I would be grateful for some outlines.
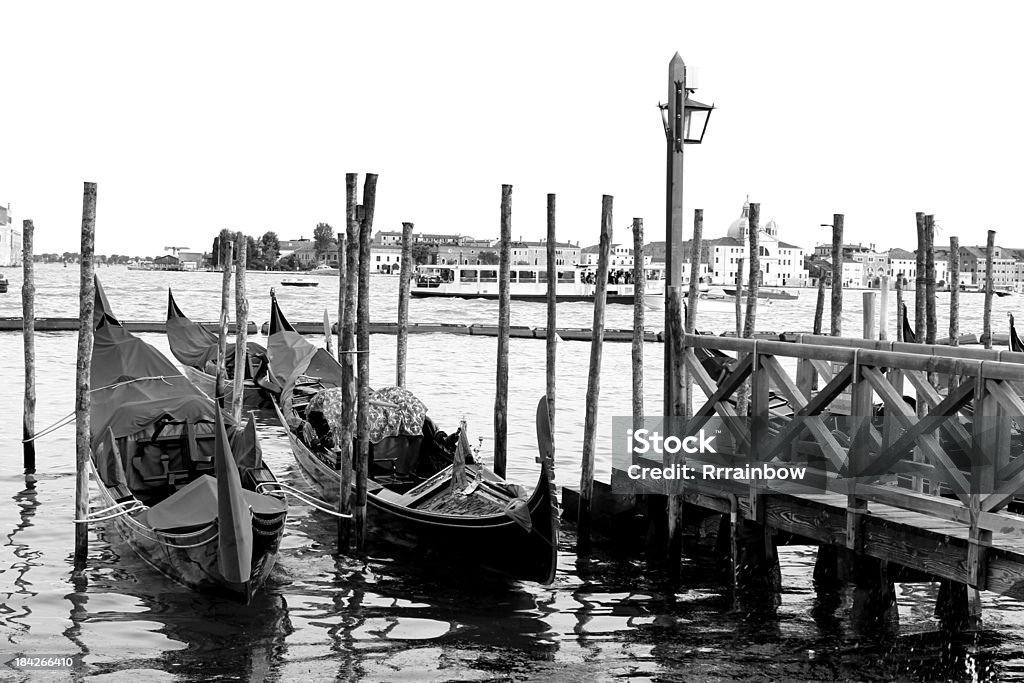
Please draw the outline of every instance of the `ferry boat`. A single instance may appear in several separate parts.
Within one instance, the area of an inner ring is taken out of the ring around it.
[[[439,297],[495,300],[499,297],[498,265],[422,265],[417,268],[411,291],[413,297]],[[557,266],[556,302],[592,302],[596,288],[596,267],[578,266]],[[513,265],[510,274],[510,296],[512,300],[542,302],[547,301],[547,266]],[[632,278],[632,268],[613,269],[609,271],[606,300],[610,304],[633,304],[635,288]],[[664,308],[664,266],[645,267],[646,279],[644,285],[645,305],[650,308]]]
[[[760,287],[758,290],[758,299],[794,300],[799,298],[799,290],[792,291],[775,288],[768,288]],[[729,296],[735,296],[736,291],[736,287],[723,288],[724,293]],[[745,299],[748,295],[747,290],[743,288],[742,295]]]

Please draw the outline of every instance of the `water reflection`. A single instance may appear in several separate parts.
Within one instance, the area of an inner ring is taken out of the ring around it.
[[[32,568],[41,564],[42,553],[38,550],[32,549],[27,542],[23,542],[17,537],[33,526],[33,521],[39,504],[34,477],[25,477],[25,488],[15,494],[12,498],[19,511],[18,522],[7,535],[8,542],[4,545],[11,548],[14,558],[8,571],[13,572],[13,592],[5,594],[3,604],[0,608],[0,616],[4,623],[25,632],[29,631],[29,626],[21,621],[32,614],[30,599],[35,594],[28,574]],[[19,599],[14,599],[14,595],[23,596]]]

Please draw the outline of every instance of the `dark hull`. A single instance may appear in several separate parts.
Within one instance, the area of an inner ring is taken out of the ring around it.
[[[241,602],[248,603],[253,595],[265,582],[277,560],[281,537],[285,528],[286,512],[275,518],[262,518],[258,515],[253,516],[253,545],[251,578],[245,584],[225,580],[218,568],[218,528],[216,522],[186,535],[164,533],[141,523],[131,515],[116,517],[110,522],[125,541],[144,562],[175,582],[191,590]],[[110,490],[91,467],[93,480],[99,489],[103,508],[116,504]]]
[[[551,465],[542,461],[542,469],[538,484],[527,503],[531,524],[529,532],[504,514],[472,516],[449,515],[426,512],[395,504],[372,492],[367,493],[367,519],[376,536],[400,546],[438,554],[447,564],[463,566],[476,566],[510,578],[535,581],[544,584],[553,581],[557,559],[557,535],[558,513]],[[340,473],[315,455],[304,443],[289,432],[292,449],[304,478],[323,499],[336,505],[339,499]],[[450,484],[450,466],[433,477],[446,485]],[[494,474],[482,469],[481,477],[497,479]],[[474,476],[477,469],[469,465],[466,470]],[[285,424],[283,416],[275,404],[280,420]]]
[[[320,284],[317,282],[290,282],[284,281],[280,283],[282,286],[299,287],[315,287]]]
[[[781,291],[767,290],[758,290],[758,299],[789,300],[794,300],[799,298],[799,294]],[[726,295],[734,297],[736,292],[736,288],[722,288]],[[744,289],[743,296],[748,295]]]

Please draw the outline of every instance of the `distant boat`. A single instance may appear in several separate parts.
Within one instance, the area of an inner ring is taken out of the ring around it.
[[[9,287],[9,283],[5,276],[0,272],[0,293],[7,293]]]
[[[794,300],[799,298],[799,291],[789,291],[780,289],[768,288],[758,288],[758,299],[765,299],[788,300]],[[735,297],[736,287],[730,288],[722,288],[726,295]],[[744,288],[742,296],[747,297],[747,292]]]
[[[315,287],[319,285],[319,283],[314,281],[296,280],[286,280],[281,282],[282,286],[301,287]]]
[[[429,297],[498,300],[498,265],[479,264],[475,265],[422,265],[417,268],[411,292],[412,297]],[[593,302],[596,289],[595,278],[596,268],[588,266],[561,266],[557,268],[556,302]],[[547,267],[512,265],[509,286],[511,300],[541,302],[547,301]],[[664,307],[665,280],[663,267],[647,267],[644,286],[645,304],[648,308],[659,309]],[[607,304],[633,304],[635,285],[624,281],[626,270],[631,274],[632,269],[616,269],[621,278],[607,284],[606,299]]]

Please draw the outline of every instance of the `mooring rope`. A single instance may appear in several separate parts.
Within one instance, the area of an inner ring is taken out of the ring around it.
[[[257,493],[273,493],[277,492],[289,494],[308,505],[338,518],[351,519],[353,515],[345,513],[341,513],[328,507],[328,503],[312,496],[281,482],[261,482],[256,487]]]
[[[89,513],[85,519],[74,519],[74,523],[92,523],[112,519],[138,511],[147,509],[149,508],[136,498],[131,500],[113,504],[114,505]],[[116,510],[118,511],[108,515],[106,513]]]
[[[32,436],[26,439],[23,439],[23,443],[31,442],[48,435],[61,428],[75,422],[76,412],[72,412],[60,418],[52,424],[38,431]],[[99,391],[121,387],[135,382],[155,380],[160,380],[171,387],[171,383],[167,381],[167,377],[184,377],[183,374],[168,376],[157,376],[134,378],[92,389],[88,392],[91,394]]]

